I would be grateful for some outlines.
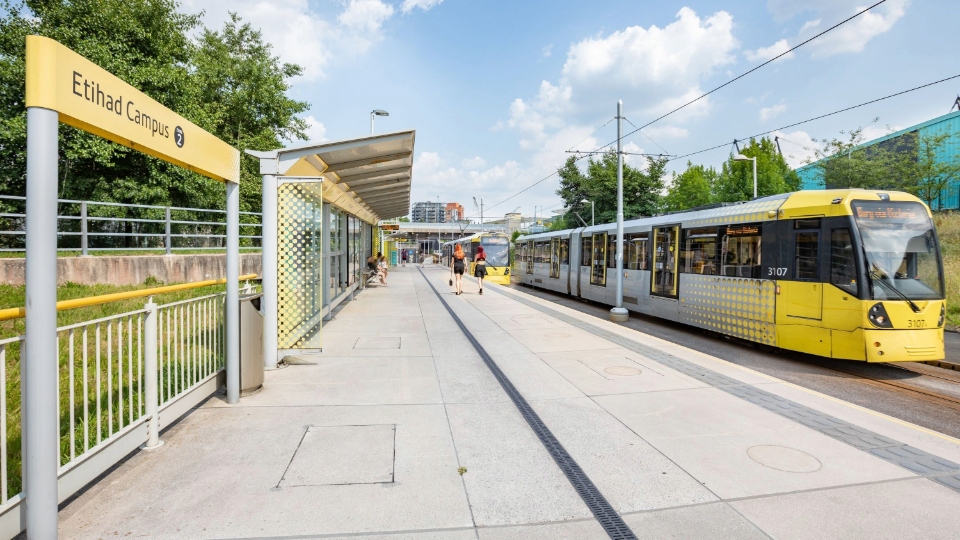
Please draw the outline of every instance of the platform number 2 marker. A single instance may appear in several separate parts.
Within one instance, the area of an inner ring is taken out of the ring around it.
[[[184,133],[181,127],[177,126],[174,131],[174,136],[175,142],[177,146],[182,148],[184,144]]]

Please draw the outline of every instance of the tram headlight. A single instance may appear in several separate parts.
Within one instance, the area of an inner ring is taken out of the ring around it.
[[[868,314],[868,318],[873,325],[879,328],[893,328],[888,316],[882,303],[877,303],[870,308]]]
[[[504,270],[504,274],[505,276],[510,274],[510,269],[508,268]]]
[[[943,305],[942,304],[938,321],[938,327],[942,327],[944,323],[945,315],[945,306]]]

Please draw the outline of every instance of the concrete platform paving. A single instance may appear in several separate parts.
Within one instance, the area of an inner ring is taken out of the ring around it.
[[[231,407],[215,396],[161,436],[166,444],[157,451],[137,453],[61,510],[61,538],[149,537],[154,538],[584,539],[608,537],[431,288],[430,280],[470,331],[639,538],[955,538],[960,527],[959,492],[717,388],[637,351],[625,348],[576,324],[582,321],[722,375],[954,462],[960,462],[960,441],[786,383],[694,351],[513,291],[500,293],[490,284],[482,297],[468,280],[462,297],[449,294],[446,270],[410,266],[390,272],[390,287],[370,287],[323,326],[323,354],[300,357],[303,363],[267,373],[264,389]],[[564,314],[563,320],[537,307],[542,306]]]

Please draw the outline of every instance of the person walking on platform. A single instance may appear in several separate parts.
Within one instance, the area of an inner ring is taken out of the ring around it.
[[[408,253],[406,249],[402,249],[401,252],[401,267],[405,267],[408,257]]]
[[[475,259],[475,265],[474,276],[478,279],[479,285],[479,294],[483,295],[483,279],[486,275],[486,266],[485,262],[486,256],[482,246],[477,246],[477,253]]]
[[[455,294],[458,295],[462,294],[462,279],[465,268],[465,254],[460,244],[456,244],[451,262],[452,270],[455,275]]]

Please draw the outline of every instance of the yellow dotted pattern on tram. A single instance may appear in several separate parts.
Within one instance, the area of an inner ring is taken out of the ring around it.
[[[775,312],[775,282],[757,279],[681,274],[679,310],[681,322],[725,334],[756,342],[772,345],[776,345]]]
[[[322,282],[320,278],[322,270],[322,214],[321,207],[322,195],[319,184],[309,183],[283,183],[278,188],[277,258],[278,262],[277,274],[278,330],[278,348],[283,349],[305,348],[303,324],[315,316],[322,307]],[[318,346],[313,338],[310,347]],[[319,281],[320,287],[314,286]]]

